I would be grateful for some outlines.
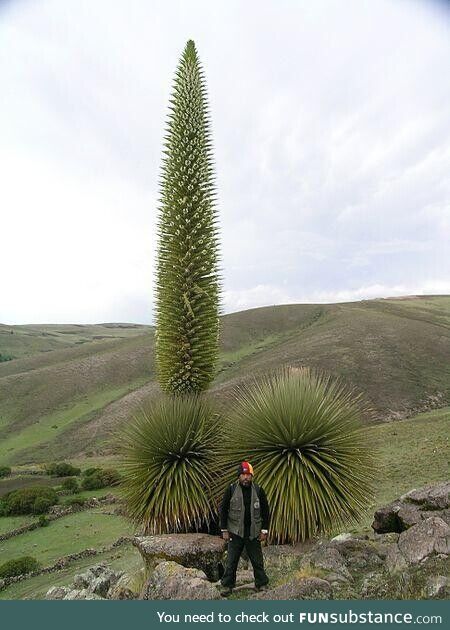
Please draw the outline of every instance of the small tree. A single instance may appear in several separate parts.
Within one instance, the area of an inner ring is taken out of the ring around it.
[[[188,40],[177,69],[173,89],[163,158],[159,220],[159,245],[157,259],[156,332],[156,361],[158,377],[162,389],[170,393],[197,393],[206,389],[214,377],[218,353],[219,320],[218,315],[219,292],[217,215],[215,210],[212,154],[205,83],[194,42]]]

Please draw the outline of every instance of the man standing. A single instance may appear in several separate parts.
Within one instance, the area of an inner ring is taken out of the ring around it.
[[[228,543],[227,565],[221,583],[223,587],[222,595],[226,596],[230,595],[235,585],[237,567],[242,552],[245,547],[253,568],[256,590],[261,590],[269,581],[267,574],[265,573],[261,542],[267,539],[269,523],[269,509],[265,492],[253,480],[253,469],[250,463],[243,461],[238,468],[238,482],[231,484],[227,489],[222,501],[220,513],[222,536]]]

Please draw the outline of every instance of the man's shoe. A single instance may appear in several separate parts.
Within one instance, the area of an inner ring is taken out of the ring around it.
[[[232,588],[230,587],[222,587],[220,590],[220,592],[221,596],[226,597],[230,596],[232,593]]]
[[[268,585],[262,585],[260,586],[255,586],[255,591],[258,592],[264,591],[268,590]]]

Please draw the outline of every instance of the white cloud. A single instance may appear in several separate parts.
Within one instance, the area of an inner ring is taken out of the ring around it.
[[[227,291],[224,295],[224,301],[226,312],[232,312],[254,308],[279,304],[326,304],[401,296],[444,294],[450,294],[450,281],[437,280],[427,282],[422,285],[415,284],[405,285],[386,285],[378,284],[345,289],[326,291],[314,291],[310,293],[300,293],[294,294],[282,289],[278,286],[260,285],[237,291]]]
[[[0,321],[14,322],[131,320],[151,321],[157,187],[165,113],[175,66],[186,38],[195,38],[204,65],[211,106],[219,191],[226,310],[272,303],[353,299],[447,287],[450,270],[450,177],[450,86],[447,79],[450,47],[446,17],[433,3],[382,1],[370,3],[318,0],[308,3],[280,3],[275,0],[193,0],[189,3],[138,0],[131,6],[99,0],[44,0],[38,3],[3,3],[0,36],[9,61],[0,67],[1,94],[0,119],[2,186],[2,239],[0,265],[3,271]]]

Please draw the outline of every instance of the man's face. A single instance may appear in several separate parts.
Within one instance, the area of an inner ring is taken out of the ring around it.
[[[239,480],[242,486],[250,486],[252,482],[252,474],[248,473],[243,473],[239,475]]]

